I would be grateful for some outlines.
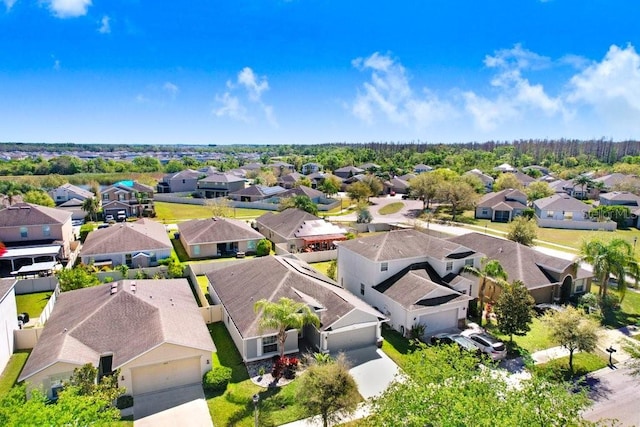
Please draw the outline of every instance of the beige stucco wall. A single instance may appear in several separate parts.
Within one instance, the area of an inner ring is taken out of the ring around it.
[[[83,366],[69,363],[58,362],[33,375],[25,381],[28,395],[33,389],[39,389],[49,397],[52,397],[51,392],[51,386],[60,382],[69,380],[73,373],[73,369]]]

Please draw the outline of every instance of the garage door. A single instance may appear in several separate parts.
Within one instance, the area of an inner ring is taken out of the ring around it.
[[[457,327],[458,321],[458,308],[429,315],[424,315],[420,317],[420,322],[426,325],[425,335],[430,336],[439,331],[440,331]]]
[[[136,368],[132,369],[133,395],[163,390],[168,388],[198,383],[201,382],[200,357],[170,361]]]
[[[368,346],[372,346],[376,344],[376,337],[377,325],[374,325],[358,329],[335,332],[331,333],[328,337],[328,349],[332,352],[344,351]]]

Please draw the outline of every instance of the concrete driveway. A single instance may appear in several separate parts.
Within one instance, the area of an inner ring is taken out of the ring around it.
[[[136,396],[134,403],[134,427],[174,427],[180,425],[198,427],[214,427],[211,418],[201,384],[179,387],[165,391]]]
[[[392,360],[380,349],[368,347],[368,348],[353,350],[345,353],[352,367],[350,371],[356,382],[360,393],[365,400],[382,393],[389,385],[401,372],[396,363]]]

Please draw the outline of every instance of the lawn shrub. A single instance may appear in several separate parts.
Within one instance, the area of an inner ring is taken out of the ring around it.
[[[228,367],[222,366],[217,366],[203,376],[203,388],[207,391],[223,391],[226,389],[227,385],[231,379],[232,369]]]
[[[134,404],[134,400],[133,396],[129,395],[120,395],[116,400],[116,407],[119,409],[124,409],[132,407]]]

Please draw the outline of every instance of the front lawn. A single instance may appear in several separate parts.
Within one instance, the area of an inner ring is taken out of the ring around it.
[[[400,211],[405,205],[404,203],[400,202],[394,202],[389,204],[388,204],[381,208],[378,212],[381,215],[387,215],[396,213]]]
[[[555,359],[543,364],[534,365],[533,370],[536,373],[551,379],[569,381],[573,379],[581,377],[588,373],[601,369],[607,366],[608,362],[596,354],[590,353],[575,353],[573,357],[574,374],[572,376],[568,369],[569,356]]]
[[[35,318],[39,317],[50,298],[52,294],[51,290],[44,292],[32,293],[30,294],[16,295],[16,304],[18,313],[23,313],[25,312],[29,314],[30,318]]]
[[[621,304],[619,309],[612,311],[605,310],[602,324],[609,327],[618,328],[625,326],[640,324],[640,293],[631,289],[627,289],[625,296]],[[599,291],[599,286],[592,283],[591,288],[592,292],[597,295]],[[618,291],[609,287],[608,289],[608,293],[619,295]]]
[[[0,377],[0,400],[4,397],[14,385],[28,358],[31,350],[17,350],[11,357]]]
[[[211,208],[206,206],[186,204],[176,203],[171,203],[156,201],[154,203],[156,214],[156,220],[166,223],[171,223],[194,219],[199,219],[210,218],[212,214]],[[241,208],[231,208],[231,218],[244,219],[254,219],[262,215],[267,212],[266,210]]]
[[[279,425],[294,421],[303,417],[301,408],[296,403],[296,388],[299,382],[294,381],[283,387],[266,389],[256,385],[249,379],[249,375],[240,355],[226,328],[221,321],[208,326],[217,350],[212,359],[212,366],[226,366],[232,368],[232,379],[224,393],[207,393],[206,397],[210,413],[217,426],[243,426],[250,427],[254,425],[254,409],[252,401],[253,395],[257,393],[260,397],[260,425]]]
[[[534,317],[531,326],[531,330],[524,336],[513,336],[514,348],[526,350],[526,352],[531,353],[556,346],[556,345],[550,338],[546,327],[539,317]],[[509,343],[509,336],[501,334],[496,324],[493,323],[488,325],[484,325],[485,329],[493,335],[502,340],[505,344]]]
[[[404,337],[398,332],[390,328],[383,325],[382,332],[382,336],[384,339],[382,349],[402,370],[406,364],[406,356],[410,353],[417,348],[411,341]]]

